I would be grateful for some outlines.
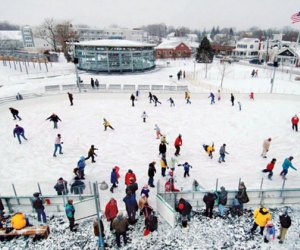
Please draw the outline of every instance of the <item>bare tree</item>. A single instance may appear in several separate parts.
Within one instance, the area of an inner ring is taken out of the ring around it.
[[[231,72],[230,67],[231,69],[231,64],[229,62],[220,60],[219,70],[221,75],[221,81],[220,88],[224,87],[223,86],[223,83],[225,76],[229,74]]]
[[[52,46],[52,47],[54,51],[58,51],[55,28],[55,23],[54,19],[50,18],[46,18],[43,23],[39,26],[35,32],[35,36],[36,36],[42,39]]]

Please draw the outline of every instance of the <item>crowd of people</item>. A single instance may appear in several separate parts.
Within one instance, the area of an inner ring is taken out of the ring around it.
[[[138,189],[137,178],[133,170],[129,169],[125,176],[125,195],[123,201],[126,207],[127,217],[118,208],[117,200],[111,198],[106,205],[104,214],[107,220],[110,224],[110,230],[114,230],[116,237],[116,244],[121,247],[121,237],[125,246],[127,242],[126,233],[129,225],[134,225],[137,221],[137,213],[144,217],[145,227],[144,235],[147,235],[157,229],[157,217],[154,210],[149,203],[150,188],[155,188],[155,183],[154,178],[156,174],[156,161],[151,161],[148,167],[148,182],[143,184],[140,194],[137,193]],[[169,142],[156,123],[154,128],[156,137],[159,142],[159,152],[161,171],[161,175],[165,180],[165,192],[179,192],[180,190],[174,186],[176,182],[174,172],[177,167],[183,167],[184,171],[183,178],[189,178],[192,167],[186,160],[179,164],[178,160],[183,144],[183,138],[182,134],[178,134],[174,141],[174,147],[175,151],[174,156],[170,157],[170,162],[166,158]],[[242,215],[243,211],[243,205],[249,201],[244,182],[240,182],[238,191],[229,209],[226,208],[228,191],[222,186],[218,192],[208,192],[203,198],[206,207],[204,215],[212,219],[214,206],[217,205],[220,217],[225,217],[229,212],[233,215]],[[98,149],[92,144],[86,156],[81,156],[75,168],[73,169],[74,177],[72,184],[68,186],[68,182],[61,177],[57,181],[54,188],[58,195],[65,195],[69,194],[69,187],[72,194],[83,194],[85,187],[85,182],[84,184],[86,161],[91,158],[91,163],[95,163],[96,152]],[[260,223],[259,219],[261,215],[269,214],[266,208],[262,208],[254,213],[255,222],[250,232],[254,232],[258,226],[261,228],[261,233],[266,226],[268,234],[264,237],[266,243],[273,233],[272,228],[271,218],[266,219],[264,224]],[[176,205],[176,210],[180,215],[180,219],[183,227],[187,227],[188,223],[192,215],[192,205],[186,200],[181,198]],[[47,223],[44,204],[45,200],[41,198],[39,193],[33,193],[32,205],[36,212],[38,221],[42,224]],[[73,204],[73,200],[68,199],[65,209],[66,215],[69,221],[69,227],[71,231],[76,231],[76,225],[74,217],[75,211]],[[110,192],[114,194],[114,189],[118,188],[120,176],[118,165],[112,168],[110,179],[111,185]],[[280,175],[285,179],[289,168],[297,170],[292,164],[293,156],[285,158]],[[57,153],[62,154],[62,145],[63,143],[61,134],[57,134],[55,139],[53,156],[57,158]],[[17,124],[13,131],[13,135],[17,137],[20,144],[22,143],[21,137],[26,140],[24,128]],[[221,163],[225,162],[225,156],[229,154],[226,148],[226,143],[221,143],[219,150],[218,162]],[[203,148],[211,160],[215,151],[215,146],[213,142],[210,144],[203,144]],[[274,157],[263,171],[268,173],[268,177],[271,181],[276,160]],[[269,151],[272,139],[268,138],[263,143],[263,150],[261,156],[266,159]],[[53,121],[53,128],[58,130],[58,122],[63,121],[54,113],[45,120]],[[99,231],[98,222],[94,223],[94,231],[97,236],[101,235],[104,236],[104,229],[102,219]],[[154,107],[161,103],[156,95],[149,92],[149,104],[154,103]],[[292,129],[298,132],[298,126],[299,120],[296,114],[291,120],[292,124]],[[19,115],[19,111],[13,108],[8,108],[13,116],[14,120],[19,119],[20,122],[22,119]],[[108,128],[115,130],[107,119],[103,117],[104,132]],[[137,91],[136,95],[132,94],[130,97],[132,107],[134,107],[139,94]],[[283,242],[288,227],[284,227],[280,231],[280,241]],[[187,91],[184,96],[187,104],[191,104],[191,94]],[[215,94],[211,92],[209,96],[211,105],[215,104]],[[143,122],[146,123],[148,116],[145,110],[141,116]],[[167,101],[170,102],[170,106],[174,108],[175,102],[171,96]],[[91,85],[93,88],[99,86],[99,84],[91,78]],[[70,104],[73,107],[73,95],[68,93]],[[235,98],[231,93],[230,98],[231,105],[234,106]],[[219,102],[221,98],[220,90],[216,95]],[[254,95],[252,92],[249,98],[254,100]],[[239,108],[241,111],[241,105],[239,102]]]

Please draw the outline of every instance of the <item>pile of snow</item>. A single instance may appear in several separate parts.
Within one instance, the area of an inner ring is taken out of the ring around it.
[[[176,249],[180,250],[193,249],[242,249],[246,250],[251,249],[300,249],[300,241],[298,229],[300,225],[300,207],[294,207],[289,214],[292,220],[292,225],[287,232],[286,239],[283,244],[279,244],[276,238],[268,243],[264,243],[263,238],[259,233],[259,229],[253,236],[250,232],[253,222],[251,210],[246,210],[243,216],[239,217],[229,217],[225,219],[218,217],[216,213],[214,218],[210,219],[202,215],[203,210],[197,211],[189,223],[188,228],[182,228],[180,224],[173,229],[159,216],[158,230],[147,236],[143,236],[144,226],[144,220],[142,215],[134,226],[129,226],[127,246],[120,248],[129,250],[148,249],[154,250],[159,249]],[[96,249],[97,245],[97,238],[94,236],[92,226],[93,219],[88,219],[84,221],[79,221],[78,232],[70,232],[68,228],[68,223],[64,216],[59,216],[55,215],[49,222],[51,232],[47,240],[34,241],[30,238],[21,237],[10,241],[0,242],[0,248],[4,250],[13,249],[27,249],[31,250],[54,249]],[[117,249],[115,237],[109,230],[109,223],[104,219],[106,249]],[[279,235],[279,215],[283,209],[274,208],[270,208],[274,224],[276,228],[276,237]],[[29,218],[31,222],[35,221],[31,215]],[[123,247],[123,238],[121,242]]]

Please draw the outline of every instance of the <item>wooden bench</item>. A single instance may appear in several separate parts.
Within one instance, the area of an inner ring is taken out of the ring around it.
[[[50,230],[48,225],[44,225],[46,226],[29,226],[19,230],[14,229],[10,232],[9,233],[5,233],[5,229],[0,229],[0,239],[7,238],[13,238],[19,236],[28,236],[32,235],[36,236],[40,236],[45,239],[47,239],[49,234],[50,234]]]

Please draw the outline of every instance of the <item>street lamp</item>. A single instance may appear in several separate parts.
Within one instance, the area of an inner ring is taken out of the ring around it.
[[[279,48],[277,48],[276,55],[274,59],[273,68],[273,75],[271,81],[271,87],[270,92],[272,95],[274,83],[275,80],[276,70],[278,66],[278,52]]]
[[[80,93],[81,93],[81,83],[80,78],[78,72],[77,63],[78,65],[78,58],[75,57],[75,47],[74,40],[72,37],[71,42],[72,50],[73,62],[75,67],[76,81],[77,86]],[[67,39],[65,42],[70,43]]]

